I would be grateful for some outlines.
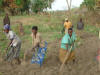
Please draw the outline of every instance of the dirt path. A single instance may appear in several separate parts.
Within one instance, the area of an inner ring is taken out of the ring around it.
[[[99,73],[97,69],[96,54],[97,50],[100,45],[100,42],[98,38],[94,35],[87,33],[81,33],[81,35],[80,35],[83,40],[82,46],[81,44],[76,50],[76,58],[77,62],[73,64],[74,63],[70,62],[64,67],[63,75],[100,75],[100,71]],[[59,41],[55,41],[57,42],[51,43],[49,44],[48,49],[48,54],[47,58],[44,63],[42,67],[40,69],[38,65],[34,64],[30,64],[30,62],[26,62],[26,64],[21,65],[17,66],[19,65],[14,65],[12,66],[4,62],[2,63],[0,63],[0,75],[58,75],[58,72],[61,64],[60,63],[58,59],[59,42]]]

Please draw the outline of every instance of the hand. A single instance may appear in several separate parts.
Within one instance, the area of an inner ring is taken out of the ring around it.
[[[8,48],[8,46],[6,49],[7,52]]]
[[[33,51],[34,51],[34,47],[30,50]]]
[[[71,46],[74,46],[74,44],[73,42]]]
[[[8,50],[8,46],[6,49],[6,54]]]

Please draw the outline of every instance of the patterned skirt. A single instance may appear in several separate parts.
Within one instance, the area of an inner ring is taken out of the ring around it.
[[[12,46],[8,52],[7,52],[5,60],[8,60],[6,61],[10,62],[14,59],[19,58],[21,46],[21,43],[17,43],[19,44],[15,47]]]
[[[68,51],[61,48],[59,51],[59,59],[62,64]],[[76,52],[72,51],[69,56],[67,60],[66,59],[66,64],[68,60],[69,61],[75,59],[75,53]]]

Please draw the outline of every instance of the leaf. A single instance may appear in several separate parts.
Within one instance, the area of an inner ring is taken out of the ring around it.
[[[19,5],[21,5],[22,0],[16,0],[16,4]]]
[[[0,0],[0,6],[2,6],[3,0]]]

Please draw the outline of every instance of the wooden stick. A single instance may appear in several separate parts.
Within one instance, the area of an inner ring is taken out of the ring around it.
[[[72,49],[72,45],[71,47],[67,54],[66,55],[64,60],[62,64],[61,65],[59,72],[59,75],[62,75],[62,73],[61,73],[63,69],[64,65],[70,54]]]

